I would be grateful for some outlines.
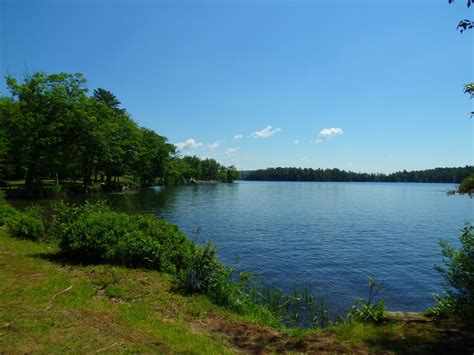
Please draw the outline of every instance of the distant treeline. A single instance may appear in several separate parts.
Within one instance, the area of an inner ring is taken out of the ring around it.
[[[336,169],[315,169],[309,168],[281,167],[250,171],[241,171],[241,178],[245,180],[278,181],[323,181],[346,182],[404,182],[459,183],[465,178],[474,173],[474,166],[464,166],[466,167],[446,168],[439,168],[416,171],[402,171],[389,174],[377,173],[360,173]]]
[[[159,135],[155,131],[139,126],[111,91],[99,88],[89,95],[85,79],[81,73],[71,74],[64,73],[49,75],[40,72],[26,78],[21,82],[12,77],[6,77],[6,84],[11,95],[0,97],[0,180],[25,180],[25,186],[30,187],[45,179],[53,179],[60,183],[64,181],[82,182],[86,189],[94,183],[112,184],[121,177],[140,185],[149,184],[182,184],[193,178],[197,180],[216,180],[229,182],[238,177],[238,173],[233,166],[226,167],[211,158],[202,160],[196,157],[180,157],[174,145],[169,143],[166,137]]]

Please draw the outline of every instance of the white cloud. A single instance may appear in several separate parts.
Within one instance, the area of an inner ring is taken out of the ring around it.
[[[196,149],[202,146],[203,144],[199,142],[192,138],[190,138],[184,142],[180,143],[176,143],[175,145],[178,149],[183,150]]]
[[[279,128],[272,129],[272,127],[273,126],[269,125],[268,126],[261,130],[262,131],[257,131],[251,134],[252,137],[255,138],[267,138],[280,131],[282,130]]]
[[[307,157],[303,157],[298,160],[302,161],[306,161],[310,159]]]
[[[320,143],[324,140],[338,135],[342,135],[343,134],[343,130],[340,128],[325,128],[321,130],[315,142],[316,143]]]
[[[234,140],[238,140],[242,139],[243,135],[242,137],[242,134],[238,134],[234,135]]]
[[[224,142],[219,140],[213,143],[208,145],[208,148],[212,151],[213,151],[217,150],[223,143]]]
[[[293,144],[298,144],[301,142],[297,139],[296,138],[293,142]]]
[[[226,150],[225,154],[227,155],[231,155],[235,153],[240,149],[238,148],[230,148]]]

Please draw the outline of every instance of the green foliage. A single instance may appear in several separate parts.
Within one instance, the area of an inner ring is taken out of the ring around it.
[[[246,280],[243,273],[238,283],[232,278],[234,270],[224,265],[217,256],[216,249],[209,241],[205,246],[201,246],[195,247],[193,254],[188,267],[178,274],[177,279],[179,287],[184,291],[190,293],[199,293],[206,294],[214,303],[242,313],[251,306],[254,306],[249,294],[244,290],[248,280]]]
[[[382,285],[378,285],[372,277],[368,277],[368,282],[369,292],[368,299],[365,301],[359,298],[356,299],[352,307],[350,308],[348,316],[349,320],[361,322],[366,323],[382,323],[385,319],[385,305],[383,300],[373,304],[375,298],[381,289]]]
[[[93,95],[94,99],[105,104],[105,105],[110,108],[120,113],[122,113],[126,111],[124,109],[120,109],[121,102],[117,99],[115,95],[109,91],[101,88],[99,88],[94,90]]]
[[[11,236],[16,238],[23,239],[33,240],[34,241],[44,239],[46,235],[44,222],[42,216],[42,212],[40,208],[36,207],[31,207],[26,209],[24,213],[14,213],[9,215],[6,219],[6,225]]]
[[[200,293],[208,295],[214,302],[220,305],[230,307],[234,309],[238,307],[238,301],[236,301],[236,294],[239,290],[232,281],[231,277],[233,270],[225,266],[218,258],[216,252],[216,248],[208,242],[205,246],[195,247],[193,254],[188,267],[179,274],[177,280],[180,288],[184,291],[190,293]]]
[[[61,168],[60,155],[57,150],[64,145],[65,140],[73,139],[77,133],[75,123],[81,120],[81,106],[86,97],[85,78],[80,74],[67,74],[63,73],[50,75],[43,73],[37,73],[32,76],[25,78],[24,83],[19,83],[14,77],[7,77],[7,86],[11,93],[15,107],[11,109],[6,121],[7,134],[11,151],[15,153],[16,163],[22,165],[26,171],[26,178],[28,185],[32,185],[36,178],[48,171],[56,171]]]
[[[240,178],[240,174],[235,167],[234,165],[227,167],[224,168],[224,175],[222,179],[223,182],[231,183],[235,180]]]
[[[205,180],[210,181],[210,180],[230,183],[239,178],[239,173],[234,166],[227,167],[222,165],[215,160],[207,158],[202,160],[195,156],[186,156],[179,162],[179,169],[183,177],[188,180]]]
[[[359,173],[337,169],[323,169],[301,168],[290,167],[284,168],[280,167],[251,171],[242,172],[242,178],[246,180],[281,181],[331,181],[364,182],[425,182],[448,183],[459,183],[468,176],[474,173],[474,166],[467,166],[456,168],[438,168],[419,171],[402,171],[389,174],[375,173]]]
[[[167,138],[159,135],[153,131],[142,127],[139,132],[139,149],[134,163],[133,170],[143,184],[153,183],[158,177],[162,182],[165,178],[166,170],[166,166],[169,160],[170,155],[175,154],[175,147],[167,142]]]
[[[117,182],[118,178],[128,175],[144,185],[163,184],[184,184],[191,178],[202,180],[214,180],[230,182],[236,177],[235,168],[223,166],[213,159],[181,158],[176,155],[176,147],[168,142],[167,138],[159,135],[153,131],[139,127],[126,110],[120,107],[120,102],[113,93],[101,88],[94,90],[93,96],[88,96],[85,78],[80,73],[72,74],[63,73],[50,75],[40,72],[26,78],[21,82],[10,76],[5,80],[12,97],[0,97],[0,162],[2,169],[0,173],[8,179],[25,179],[25,191],[31,197],[38,180],[52,178],[58,182],[82,180],[84,187],[83,191],[97,191],[97,187],[89,188],[93,183],[100,182],[109,186]]]
[[[459,192],[464,193],[470,193],[474,192],[474,174],[472,174],[464,179],[459,186]]]
[[[112,211],[103,203],[92,204],[88,203],[82,206],[75,206],[59,203],[54,206],[53,221],[51,232],[60,242],[61,249],[67,254],[90,261],[115,263],[137,267],[145,267],[174,274],[178,272],[189,264],[194,246],[192,242],[173,225],[163,221],[157,220],[152,216],[145,216],[141,215],[133,216]]]
[[[445,297],[436,296],[436,306],[429,310],[431,314],[454,315],[469,322],[474,322],[474,225],[470,224],[466,224],[463,229],[460,238],[461,245],[458,251],[450,246],[444,241],[440,241],[444,263],[445,267],[436,266],[436,270],[442,274],[446,282]]]
[[[0,226],[2,226],[6,223],[7,219],[8,219],[14,215],[19,214],[19,212],[15,209],[6,203],[0,201]]]
[[[434,317],[440,319],[445,319],[451,317],[455,314],[456,310],[456,301],[454,297],[444,295],[444,297],[438,294],[432,294],[435,299],[435,305],[429,308],[426,313],[429,316]]]

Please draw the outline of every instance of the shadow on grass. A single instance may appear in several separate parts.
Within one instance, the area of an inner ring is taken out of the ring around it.
[[[460,324],[455,327],[451,324],[441,322],[428,324],[421,323],[412,323],[402,324],[403,332],[399,334],[395,334],[388,332],[381,332],[375,337],[366,341],[367,345],[372,348],[378,349],[383,352],[387,351],[399,354],[411,353],[422,354],[474,354],[474,332],[469,329],[464,329]]]
[[[40,259],[44,260],[58,264],[62,266],[82,266],[105,265],[111,266],[122,267],[132,269],[139,269],[155,271],[144,266],[136,265],[128,265],[121,263],[106,262],[92,258],[79,257],[75,255],[59,251],[55,252],[46,252],[29,254],[28,256],[36,259]]]

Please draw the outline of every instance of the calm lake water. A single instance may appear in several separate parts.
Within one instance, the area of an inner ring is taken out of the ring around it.
[[[175,223],[190,236],[199,228],[198,243],[210,239],[218,248],[218,253],[227,264],[237,264],[239,269],[251,271],[263,276],[265,280],[288,290],[295,286],[310,286],[316,295],[324,298],[332,314],[344,314],[356,297],[367,297],[367,275],[385,284],[380,294],[389,310],[422,311],[434,303],[431,294],[442,290],[442,279],[432,266],[442,262],[438,241],[441,237],[457,247],[459,232],[465,222],[472,222],[474,201],[468,196],[447,196],[446,191],[455,187],[451,184],[340,183],[308,182],[247,182],[239,181],[233,184],[198,185],[164,188],[152,188],[125,194],[105,195],[101,198],[110,199],[115,208],[129,211],[150,213]]]

